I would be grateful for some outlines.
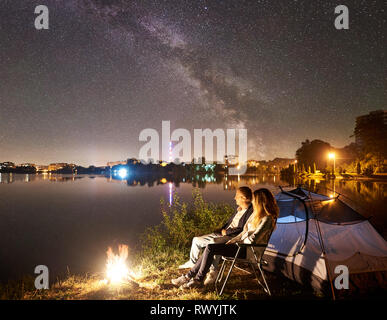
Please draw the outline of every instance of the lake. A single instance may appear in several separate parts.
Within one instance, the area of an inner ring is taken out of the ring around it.
[[[64,273],[68,270],[72,273],[100,272],[104,270],[107,247],[123,243],[128,244],[130,249],[140,246],[139,236],[146,228],[161,223],[160,199],[164,198],[167,203],[173,200],[173,194],[177,193],[184,201],[190,201],[193,188],[197,187],[201,189],[205,200],[234,204],[234,194],[238,186],[247,185],[254,189],[265,187],[277,193],[279,185],[297,184],[302,181],[283,181],[277,175],[265,176],[233,177],[198,176],[190,180],[182,179],[172,182],[165,178],[139,177],[123,180],[117,180],[110,177],[82,175],[51,175],[4,174],[0,174],[0,260],[0,280],[14,279],[24,274],[33,274],[35,266],[41,264],[49,266],[51,278]],[[387,238],[385,201],[387,194],[387,181],[369,181],[339,180],[333,181],[303,180],[311,189],[317,189],[324,193],[342,193],[343,201],[348,197],[356,201],[356,209],[366,217],[372,216],[370,221],[383,237]]]

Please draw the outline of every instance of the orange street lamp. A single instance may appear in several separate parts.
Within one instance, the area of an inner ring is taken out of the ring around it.
[[[331,159],[333,159],[333,175],[335,172],[335,153],[332,152],[328,154],[328,158]]]

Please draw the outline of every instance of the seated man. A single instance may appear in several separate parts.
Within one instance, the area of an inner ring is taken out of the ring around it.
[[[237,235],[242,231],[245,224],[253,211],[251,203],[252,199],[252,192],[250,187],[239,187],[234,198],[238,207],[236,211],[224,225],[213,233],[193,238],[190,254],[190,260],[179,266],[179,269],[192,268],[199,258],[201,249],[205,248],[208,244],[221,243],[225,243],[232,238]],[[205,282],[206,285],[214,282],[217,275],[217,267],[221,256],[216,256],[213,262],[209,273]]]

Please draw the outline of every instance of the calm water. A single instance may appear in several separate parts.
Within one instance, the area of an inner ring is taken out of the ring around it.
[[[208,176],[198,177],[193,181],[168,182],[165,178],[139,178],[122,181],[100,176],[32,175],[0,174],[0,280],[15,278],[22,274],[32,274],[35,266],[41,264],[48,265],[52,277],[65,272],[68,268],[72,273],[99,272],[104,270],[105,252],[108,246],[125,243],[134,248],[140,244],[139,236],[145,228],[160,223],[160,199],[164,198],[168,204],[176,191],[183,200],[190,201],[193,187],[201,187],[205,200],[232,203],[236,187],[242,185],[248,185],[253,188],[266,187],[278,193],[278,185],[288,185],[299,181],[281,181],[278,176],[260,176],[244,178],[230,178]],[[355,200],[361,213],[367,217],[372,216],[371,222],[386,239],[386,216],[385,203],[387,192],[387,182],[335,181],[311,181],[305,181],[312,188],[317,188],[322,192],[329,193],[325,187],[341,193]]]

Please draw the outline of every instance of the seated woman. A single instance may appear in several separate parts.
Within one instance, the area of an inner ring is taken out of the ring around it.
[[[242,232],[230,240],[226,243],[220,243],[208,244],[200,258],[187,274],[172,280],[173,284],[184,289],[193,288],[199,288],[203,286],[203,282],[208,271],[213,261],[215,255],[234,257],[238,249],[237,243],[243,243],[247,244],[258,243],[268,243],[270,235],[275,226],[279,211],[276,201],[272,193],[268,189],[262,188],[254,191],[252,202],[254,210],[244,226]],[[246,258],[246,248],[242,248],[238,257],[241,258]]]

